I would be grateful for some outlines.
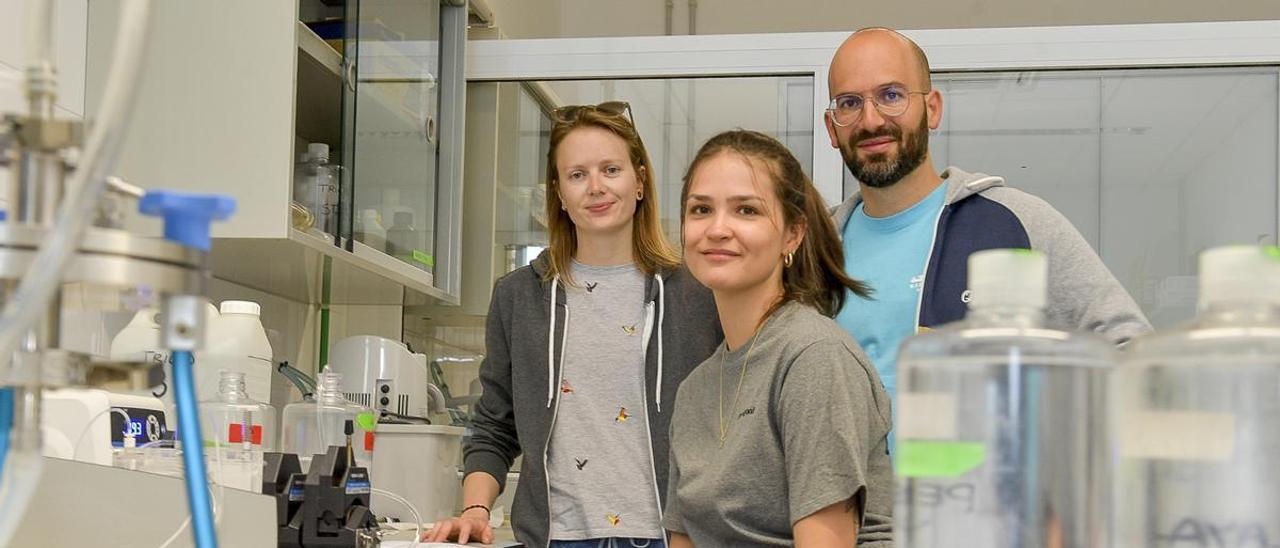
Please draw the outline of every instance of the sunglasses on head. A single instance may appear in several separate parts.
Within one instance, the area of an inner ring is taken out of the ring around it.
[[[576,122],[583,112],[590,111],[596,111],[608,116],[620,116],[627,113],[628,120],[634,125],[634,121],[629,103],[624,101],[609,101],[594,105],[572,105],[560,107],[553,111],[556,123],[569,124]]]

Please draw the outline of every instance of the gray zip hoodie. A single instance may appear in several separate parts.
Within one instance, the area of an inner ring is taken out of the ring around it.
[[[544,281],[550,258],[545,251],[534,262],[499,279],[495,286],[486,323],[486,356],[479,373],[483,391],[472,415],[472,433],[464,449],[465,474],[480,472],[491,474],[502,490],[515,457],[525,455],[511,514],[516,539],[527,546],[548,546],[550,525],[549,496],[545,458],[559,403],[564,337],[569,319],[565,295],[558,281]],[[645,388],[655,480],[660,502],[666,496],[669,450],[669,423],[675,390],[688,373],[713,353],[723,338],[712,293],[693,278],[684,267],[652,277],[646,284]]]
[[[1063,215],[1042,199],[1022,191],[1006,187],[1003,178],[979,173],[968,173],[950,166],[941,174],[947,186],[945,204],[936,222],[932,250],[929,255],[924,286],[917,308],[917,327],[931,328],[964,318],[967,308],[967,259],[971,253],[985,249],[1022,248],[1037,250],[1047,256],[1049,269],[1047,319],[1055,327],[1095,332],[1120,345],[1152,328],[1133,299],[1110,272],[1087,242]],[[862,201],[860,193],[856,193],[833,210],[833,219],[840,234],[858,204]]]

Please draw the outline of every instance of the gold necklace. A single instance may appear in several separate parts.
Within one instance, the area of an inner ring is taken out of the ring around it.
[[[722,447],[727,437],[731,424],[725,421],[723,408],[724,392],[723,376],[725,358],[729,352],[726,343],[726,351],[722,356],[719,371],[719,384],[720,390],[718,406],[719,416],[719,427],[720,431],[719,442],[719,447]],[[745,355],[741,369],[739,379],[731,406],[731,410],[737,408],[746,370],[752,350],[762,331],[767,322],[767,319],[756,331],[753,337],[752,342]]]

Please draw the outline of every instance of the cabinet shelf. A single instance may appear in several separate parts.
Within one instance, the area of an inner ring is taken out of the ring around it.
[[[396,305],[431,302],[456,303],[456,299],[434,286],[432,275],[358,242],[353,242],[353,253],[335,245],[332,238],[290,228],[288,238],[218,238],[214,239],[211,259],[215,277],[299,302],[322,303],[326,280],[329,286],[327,304]]]

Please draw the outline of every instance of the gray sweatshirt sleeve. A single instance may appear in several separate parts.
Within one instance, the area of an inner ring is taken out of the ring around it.
[[[680,476],[675,451],[671,450],[669,457],[669,467],[667,489],[662,524],[665,529],[674,533],[687,534],[677,495],[677,490]],[[672,437],[675,423],[674,419],[669,427]]]
[[[1150,331],[1151,326],[1136,303],[1084,238],[1062,214],[1042,199],[1013,189],[993,189],[993,198],[1009,207],[1020,219],[1027,231],[1033,249],[1042,252],[1049,260],[1048,317],[1052,324],[1096,333],[1119,345]]]
[[[488,473],[497,481],[500,492],[505,489],[505,479],[514,460],[520,453],[513,409],[511,362],[508,337],[505,324],[508,319],[503,313],[504,296],[503,285],[500,280],[495,287],[486,322],[486,354],[479,371],[482,388],[482,393],[474,408],[471,419],[472,434],[464,450],[464,468],[467,475],[477,471]]]

